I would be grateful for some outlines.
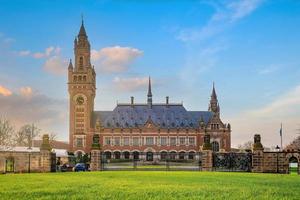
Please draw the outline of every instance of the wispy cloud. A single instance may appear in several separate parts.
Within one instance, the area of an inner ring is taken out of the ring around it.
[[[262,135],[264,144],[268,146],[275,146],[279,144],[279,127],[282,122],[284,126],[284,144],[288,144],[295,136],[297,126],[300,122],[300,85],[297,86],[278,97],[273,101],[268,103],[264,106],[259,108],[252,108],[252,109],[238,114],[230,119],[233,129],[232,140],[233,138],[233,143],[238,144],[253,137],[254,133],[258,133]]]
[[[266,67],[259,69],[258,72],[259,75],[267,75],[277,71],[279,69],[279,65],[275,65],[273,64],[271,65],[270,65]]]
[[[12,95],[12,91],[11,91],[7,88],[3,86],[0,85],[0,95],[7,96],[8,96]]]
[[[130,91],[134,91],[141,90],[147,88],[148,82],[148,77],[139,77],[125,78],[115,77],[113,80],[114,87],[118,90],[121,91],[126,91],[126,92]]]
[[[92,50],[91,53],[91,59],[95,62],[95,66],[97,70],[98,68],[101,72],[112,73],[118,73],[123,72],[127,70],[129,66],[134,60],[143,55],[142,51],[138,49],[130,47],[126,47],[114,46],[113,47],[109,47],[103,48],[98,51],[96,50]]]
[[[214,36],[224,31],[227,27],[232,25],[239,20],[249,15],[256,10],[263,1],[264,0],[239,0],[235,1],[223,1],[219,2],[219,1],[214,4],[212,4],[216,10],[216,11],[211,17],[208,21],[206,25],[200,28],[184,28],[180,30],[177,36],[177,40],[178,39],[185,42],[189,41],[200,40],[204,40]]]

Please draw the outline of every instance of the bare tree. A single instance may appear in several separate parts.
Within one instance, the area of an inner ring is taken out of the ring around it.
[[[13,142],[14,128],[12,124],[11,124],[9,120],[5,119],[4,117],[0,117],[0,146],[13,146]]]
[[[18,132],[16,133],[15,137],[15,141],[17,145],[22,146],[26,146],[31,147],[32,143],[33,140],[39,135],[40,131],[41,130],[32,124],[25,124],[27,125],[22,126]]]
[[[56,140],[57,138],[57,134],[53,132],[49,134],[49,140],[52,141]]]
[[[238,145],[238,149],[242,151],[247,150],[251,150],[252,149],[253,141],[248,141],[242,144]]]

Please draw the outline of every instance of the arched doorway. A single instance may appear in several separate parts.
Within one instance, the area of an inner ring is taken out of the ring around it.
[[[299,165],[298,160],[296,157],[292,156],[289,160],[289,173],[292,174],[298,174],[299,169]]]
[[[111,156],[111,152],[107,151],[105,153],[105,158],[110,160],[112,155]]]
[[[164,161],[167,160],[167,152],[166,151],[162,151],[160,154],[160,159]]]
[[[153,161],[153,153],[151,152],[147,152],[146,155],[146,161]]]
[[[12,157],[10,157],[6,159],[5,172],[7,173],[14,172],[14,158]]]
[[[180,160],[184,160],[185,158],[185,153],[186,152],[183,151],[179,152],[179,158]]]

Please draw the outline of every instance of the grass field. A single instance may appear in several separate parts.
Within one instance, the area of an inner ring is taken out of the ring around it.
[[[137,200],[156,199],[223,199],[221,200],[234,199],[300,199],[300,175],[257,174],[253,173],[243,173],[203,172],[168,172],[164,171],[158,172],[153,171],[149,172],[138,171],[134,172],[120,171],[115,172],[109,171],[103,172],[58,173],[30,174],[12,174],[0,175],[0,199],[68,199],[139,199]]]

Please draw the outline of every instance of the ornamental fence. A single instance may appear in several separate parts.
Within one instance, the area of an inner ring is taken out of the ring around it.
[[[252,166],[252,153],[243,153],[231,152],[227,153],[215,152],[213,154],[213,171],[234,171],[247,172],[251,172]]]
[[[166,152],[159,153],[147,152],[129,152],[125,155],[121,156],[122,155],[116,157],[112,158],[111,155],[106,153],[101,153],[100,166],[101,170],[110,170],[114,171],[123,170],[134,171],[132,170],[147,171],[202,171],[201,159],[202,161],[202,152],[192,153],[180,153],[170,152],[172,153]]]

